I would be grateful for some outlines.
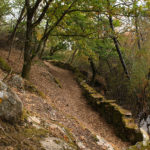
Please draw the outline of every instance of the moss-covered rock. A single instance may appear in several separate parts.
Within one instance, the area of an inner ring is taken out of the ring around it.
[[[0,119],[7,121],[11,123],[17,123],[21,121],[21,117],[23,112],[23,104],[21,100],[6,84],[1,81],[0,82]]]
[[[150,150],[150,141],[146,141],[142,142],[138,142],[135,146],[132,146],[128,149],[126,150]]]
[[[11,70],[11,68],[5,60],[1,57],[0,58],[0,69],[4,70],[2,71],[10,72]]]
[[[4,122],[0,120],[0,123],[3,130],[0,130],[0,149],[4,147],[5,150],[6,148],[6,147],[10,146],[15,150],[23,149],[32,150],[42,150],[43,148],[41,146],[40,141],[48,136],[49,132],[48,130],[42,129],[37,129],[31,125],[30,124],[26,124],[26,126],[21,125],[17,125],[15,126],[10,124],[6,122]],[[5,132],[2,131],[4,130]]]

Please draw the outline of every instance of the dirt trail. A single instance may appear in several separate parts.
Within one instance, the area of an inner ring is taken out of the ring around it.
[[[49,104],[52,103],[56,106],[56,108],[65,113],[76,119],[82,124],[83,128],[88,129],[96,135],[99,135],[109,142],[116,150],[121,150],[124,148],[128,147],[128,143],[123,142],[119,138],[115,136],[112,126],[107,124],[103,118],[89,106],[86,102],[86,100],[82,93],[81,89],[74,78],[74,76],[72,72],[67,70],[62,69],[53,65],[49,63],[46,63],[47,67],[41,62],[36,62],[32,67],[31,72],[30,81],[35,85],[51,99],[49,99]],[[75,119],[70,119],[70,122],[67,118],[66,124],[80,135],[88,136],[87,138],[86,136],[87,142],[90,146],[91,147],[96,145],[91,142],[88,143],[88,139],[91,140],[87,133],[87,131],[82,129],[79,126],[80,125],[73,120]],[[18,58],[20,57],[20,52],[16,51],[14,51],[11,56],[9,63],[13,69],[14,70],[19,73],[21,72],[22,64],[22,59],[20,62]],[[37,103],[33,98],[33,102],[30,102],[30,105],[33,105],[33,111],[38,111],[36,112],[41,114],[39,115],[48,118],[47,113],[44,105],[41,101],[39,106],[35,106],[39,104],[38,100]],[[61,85],[62,85],[62,88],[59,88],[57,84],[53,81],[49,74],[50,73],[59,80]],[[1,50],[0,54],[3,58],[7,58],[7,52]],[[59,121],[63,122],[64,120],[60,113]],[[25,99],[25,105],[29,106],[28,105],[28,104]],[[97,150],[99,149],[93,147],[92,149]],[[80,133],[78,132],[85,132],[84,134]],[[22,96],[22,99],[24,99],[24,96]],[[75,129],[79,127],[81,129]],[[43,109],[40,111],[38,110]]]
[[[116,137],[112,128],[110,124],[109,126],[102,117],[89,106],[86,102],[86,100],[82,93],[81,89],[75,80],[74,77],[73,73],[67,70],[62,69],[51,64],[47,62],[45,62],[48,67],[48,70],[46,71],[43,66],[37,68],[37,64],[32,67],[31,76],[31,81],[42,91],[51,98],[53,102],[57,107],[59,109],[75,117],[81,122],[84,127],[90,129],[93,133],[101,136],[105,139],[117,149],[119,150],[127,146],[127,143],[122,142],[118,137]],[[60,88],[53,82],[52,81],[49,76],[47,71],[50,71],[49,72],[59,80],[61,85],[62,85],[62,88]]]

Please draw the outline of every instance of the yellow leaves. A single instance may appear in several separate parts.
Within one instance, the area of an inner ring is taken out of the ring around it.
[[[64,139],[67,143],[69,141],[68,137],[65,135],[64,134]]]
[[[36,37],[38,41],[40,41],[43,35],[41,31],[37,30],[36,33]]]
[[[2,99],[0,97],[0,103],[2,103]]]

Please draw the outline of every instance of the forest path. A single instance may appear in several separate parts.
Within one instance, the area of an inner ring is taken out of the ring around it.
[[[46,65],[42,62],[36,61],[33,65],[31,69],[30,77],[30,81],[35,85],[36,85],[38,89],[45,93],[45,95],[51,98],[48,98],[49,101],[47,105],[48,108],[51,104],[54,104],[59,111],[58,110],[59,116],[60,116],[58,121],[62,123],[70,128],[75,131],[77,135],[81,136],[83,136],[79,138],[82,139],[84,134],[86,141],[88,147],[89,145],[90,150],[99,150],[90,137],[90,133],[85,129],[89,129],[94,135],[99,135],[102,137],[112,145],[115,149],[116,150],[121,150],[128,147],[128,143],[123,142],[123,141],[116,136],[115,135],[114,131],[111,125],[107,124],[103,118],[88,105],[85,97],[83,96],[82,91],[75,79],[74,74],[70,71],[54,66],[51,64],[46,62]],[[47,112],[44,105],[42,101],[41,101],[39,105],[37,100],[37,102],[33,99],[29,104],[25,101],[24,105],[26,106],[31,105],[31,110],[36,112],[40,114],[43,118],[48,119]],[[9,63],[13,69],[14,70],[18,73],[20,73],[22,68],[23,61],[19,59],[20,55],[20,51],[14,51],[11,56]],[[61,85],[62,85],[62,88],[59,88],[57,84],[53,81],[49,73],[50,73],[59,80]],[[6,58],[7,58],[8,53],[5,51],[1,50],[0,53],[1,57]],[[63,118],[64,114],[68,114],[71,118],[64,119],[65,117]],[[62,110],[65,113],[61,114]],[[79,126],[82,124],[83,128]],[[21,97],[24,99],[24,96]],[[75,118],[77,122],[74,120]],[[78,133],[81,132],[83,133]]]
[[[127,143],[123,142],[117,137],[115,136],[114,131],[112,128],[112,126],[107,124],[104,119],[87,104],[86,99],[83,95],[81,89],[77,83],[72,72],[58,67],[54,66],[48,62],[44,62],[46,66],[46,72],[42,64],[40,68],[39,66],[35,65],[32,67],[31,76],[31,82],[34,84],[42,91],[51,98],[52,101],[58,109],[72,116],[73,116],[79,120],[84,127],[88,129],[93,133],[102,137],[110,143],[115,149],[120,150],[127,147]],[[62,86],[62,88],[58,87],[56,83],[49,78],[51,78],[48,72],[49,72],[59,81]]]

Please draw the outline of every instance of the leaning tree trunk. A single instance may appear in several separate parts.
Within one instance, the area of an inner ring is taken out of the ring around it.
[[[70,64],[72,64],[75,58],[75,56],[77,52],[78,49],[75,49],[72,55],[70,60]]]
[[[108,59],[106,59],[106,62],[108,66],[110,73],[113,73],[112,68],[110,64]]]
[[[63,19],[66,15],[76,2],[78,0],[74,0],[70,6],[69,5],[68,9],[65,10],[60,17],[61,18],[57,18],[59,19],[53,24],[49,30],[45,32],[42,38],[39,42],[38,46],[35,52],[32,57],[33,59],[36,55],[41,49],[42,43],[43,43],[45,39],[47,42],[47,40],[50,34],[55,28],[55,27],[59,26],[58,25]]]
[[[43,55],[46,45],[48,38],[46,38],[45,40],[44,38],[43,46],[41,51],[39,55],[40,60],[41,59]],[[48,28],[49,24],[49,20],[47,20],[45,28],[44,35],[47,33]]]
[[[119,43],[115,34],[115,29],[114,28],[112,15],[111,8],[110,0],[107,0],[108,8],[107,6],[108,10],[109,16],[108,16],[110,27],[112,31],[112,35],[113,33],[112,38],[112,39],[114,43],[116,49],[119,56],[119,58],[125,73],[128,79],[130,80],[130,78],[126,65],[121,52],[119,45]]]
[[[113,23],[113,20],[111,15],[109,15],[109,20],[110,26],[111,28],[113,33],[112,38],[115,46],[118,54],[119,56],[119,58],[125,73],[128,79],[130,79],[130,78],[126,65],[121,52],[117,38],[115,35],[115,31]]]

